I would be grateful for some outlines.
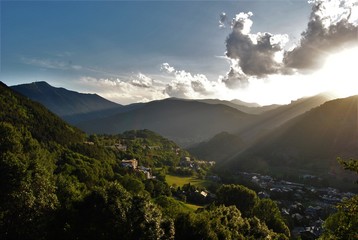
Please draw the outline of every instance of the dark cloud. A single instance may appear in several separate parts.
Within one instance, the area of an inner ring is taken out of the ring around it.
[[[248,76],[242,72],[242,71],[238,65],[238,61],[236,60],[232,60],[230,70],[221,80],[227,87],[233,89],[238,88],[242,88],[247,87],[249,83],[248,78]]]
[[[232,20],[232,31],[226,40],[226,55],[231,61],[231,69],[223,80],[227,85],[228,87],[245,86],[247,83],[249,76],[262,77],[271,74],[278,73],[282,67],[282,62],[278,61],[278,55],[283,53],[283,47],[289,38],[285,35],[276,35],[269,33],[261,33],[253,34],[249,32],[252,24],[251,18],[252,14],[250,11],[249,13],[240,13]]]
[[[285,46],[288,41],[288,36],[284,35],[267,33],[251,33],[251,26],[253,23],[251,19],[252,13],[240,13],[236,15],[231,24],[232,31],[226,39],[226,55],[231,64],[230,70],[222,80],[228,87],[233,88],[246,86],[250,77],[261,78],[273,74],[291,74],[298,71],[303,72],[320,68],[324,63],[324,57],[352,45],[358,45],[358,0],[314,0],[309,2],[312,4],[312,10],[306,30],[301,34],[302,36],[297,47],[291,50],[285,50]]]
[[[358,44],[358,27],[356,22],[352,13],[354,6],[356,9],[358,1],[340,1],[336,0],[336,4],[332,3],[332,1],[315,1],[313,4],[310,20],[307,26],[307,30],[302,33],[302,37],[299,45],[291,51],[285,52],[284,61],[286,67],[302,70],[308,70],[320,68],[324,62],[324,57],[343,48],[351,45]]]

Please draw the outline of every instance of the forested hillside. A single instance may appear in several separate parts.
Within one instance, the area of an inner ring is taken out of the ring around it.
[[[1,190],[0,201],[0,239],[168,239],[287,239],[290,234],[276,205],[270,200],[261,201],[253,191],[238,185],[225,185],[217,189],[220,197],[208,207],[196,212],[188,208],[181,202],[172,197],[172,190],[165,181],[165,166],[177,166],[178,158],[189,155],[173,143],[149,131],[131,131],[115,136],[86,136],[80,131],[68,125],[40,105],[29,100],[14,92],[2,83],[0,87],[1,112],[0,133],[0,186]],[[135,156],[144,168],[151,166],[163,166],[154,170],[157,178],[148,177],[136,168],[124,166],[121,160],[125,158],[129,160]],[[259,209],[264,209],[269,212],[263,212]]]
[[[291,120],[263,138],[240,155],[232,160],[229,164],[234,165],[238,168],[250,170],[269,172],[270,171],[289,174],[297,176],[307,173],[317,175],[321,175],[333,181],[340,178],[340,167],[336,161],[336,157],[342,157],[348,159],[358,157],[358,96],[353,96],[348,98],[332,100],[306,113]]]
[[[139,108],[126,112],[113,115],[109,117],[78,123],[77,126],[88,133],[107,134],[114,134],[124,131],[134,129],[148,129],[156,132],[168,138],[173,140],[182,146],[186,146],[203,141],[223,131],[231,132],[236,131],[239,127],[244,126],[252,120],[253,116],[245,113],[233,108],[220,104],[208,104],[194,101],[190,101],[175,99],[167,99],[163,100],[150,102]]]
[[[77,122],[110,115],[114,113],[119,112],[122,106],[103,98],[96,94],[90,94],[80,93],[62,88],[53,87],[46,82],[32,82],[34,83],[15,85],[17,86],[11,86],[12,89],[29,98],[32,100],[42,104],[51,111],[72,124]]]

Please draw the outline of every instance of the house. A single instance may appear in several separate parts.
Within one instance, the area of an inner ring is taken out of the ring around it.
[[[131,159],[133,160],[122,160],[121,163],[122,167],[133,168],[133,169],[137,169],[138,165],[138,161],[135,159]]]

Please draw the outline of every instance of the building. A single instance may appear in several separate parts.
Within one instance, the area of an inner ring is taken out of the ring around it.
[[[135,159],[131,159],[133,160],[122,160],[121,163],[122,167],[133,168],[133,169],[137,169],[138,165],[138,161]]]

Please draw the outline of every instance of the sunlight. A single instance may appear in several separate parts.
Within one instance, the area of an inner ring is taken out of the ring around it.
[[[357,62],[358,52],[358,47],[354,47],[356,48],[347,49],[341,52],[335,54],[328,57],[324,66],[317,74],[320,79],[326,90],[333,93],[338,97],[346,97],[358,94],[358,66]]]

